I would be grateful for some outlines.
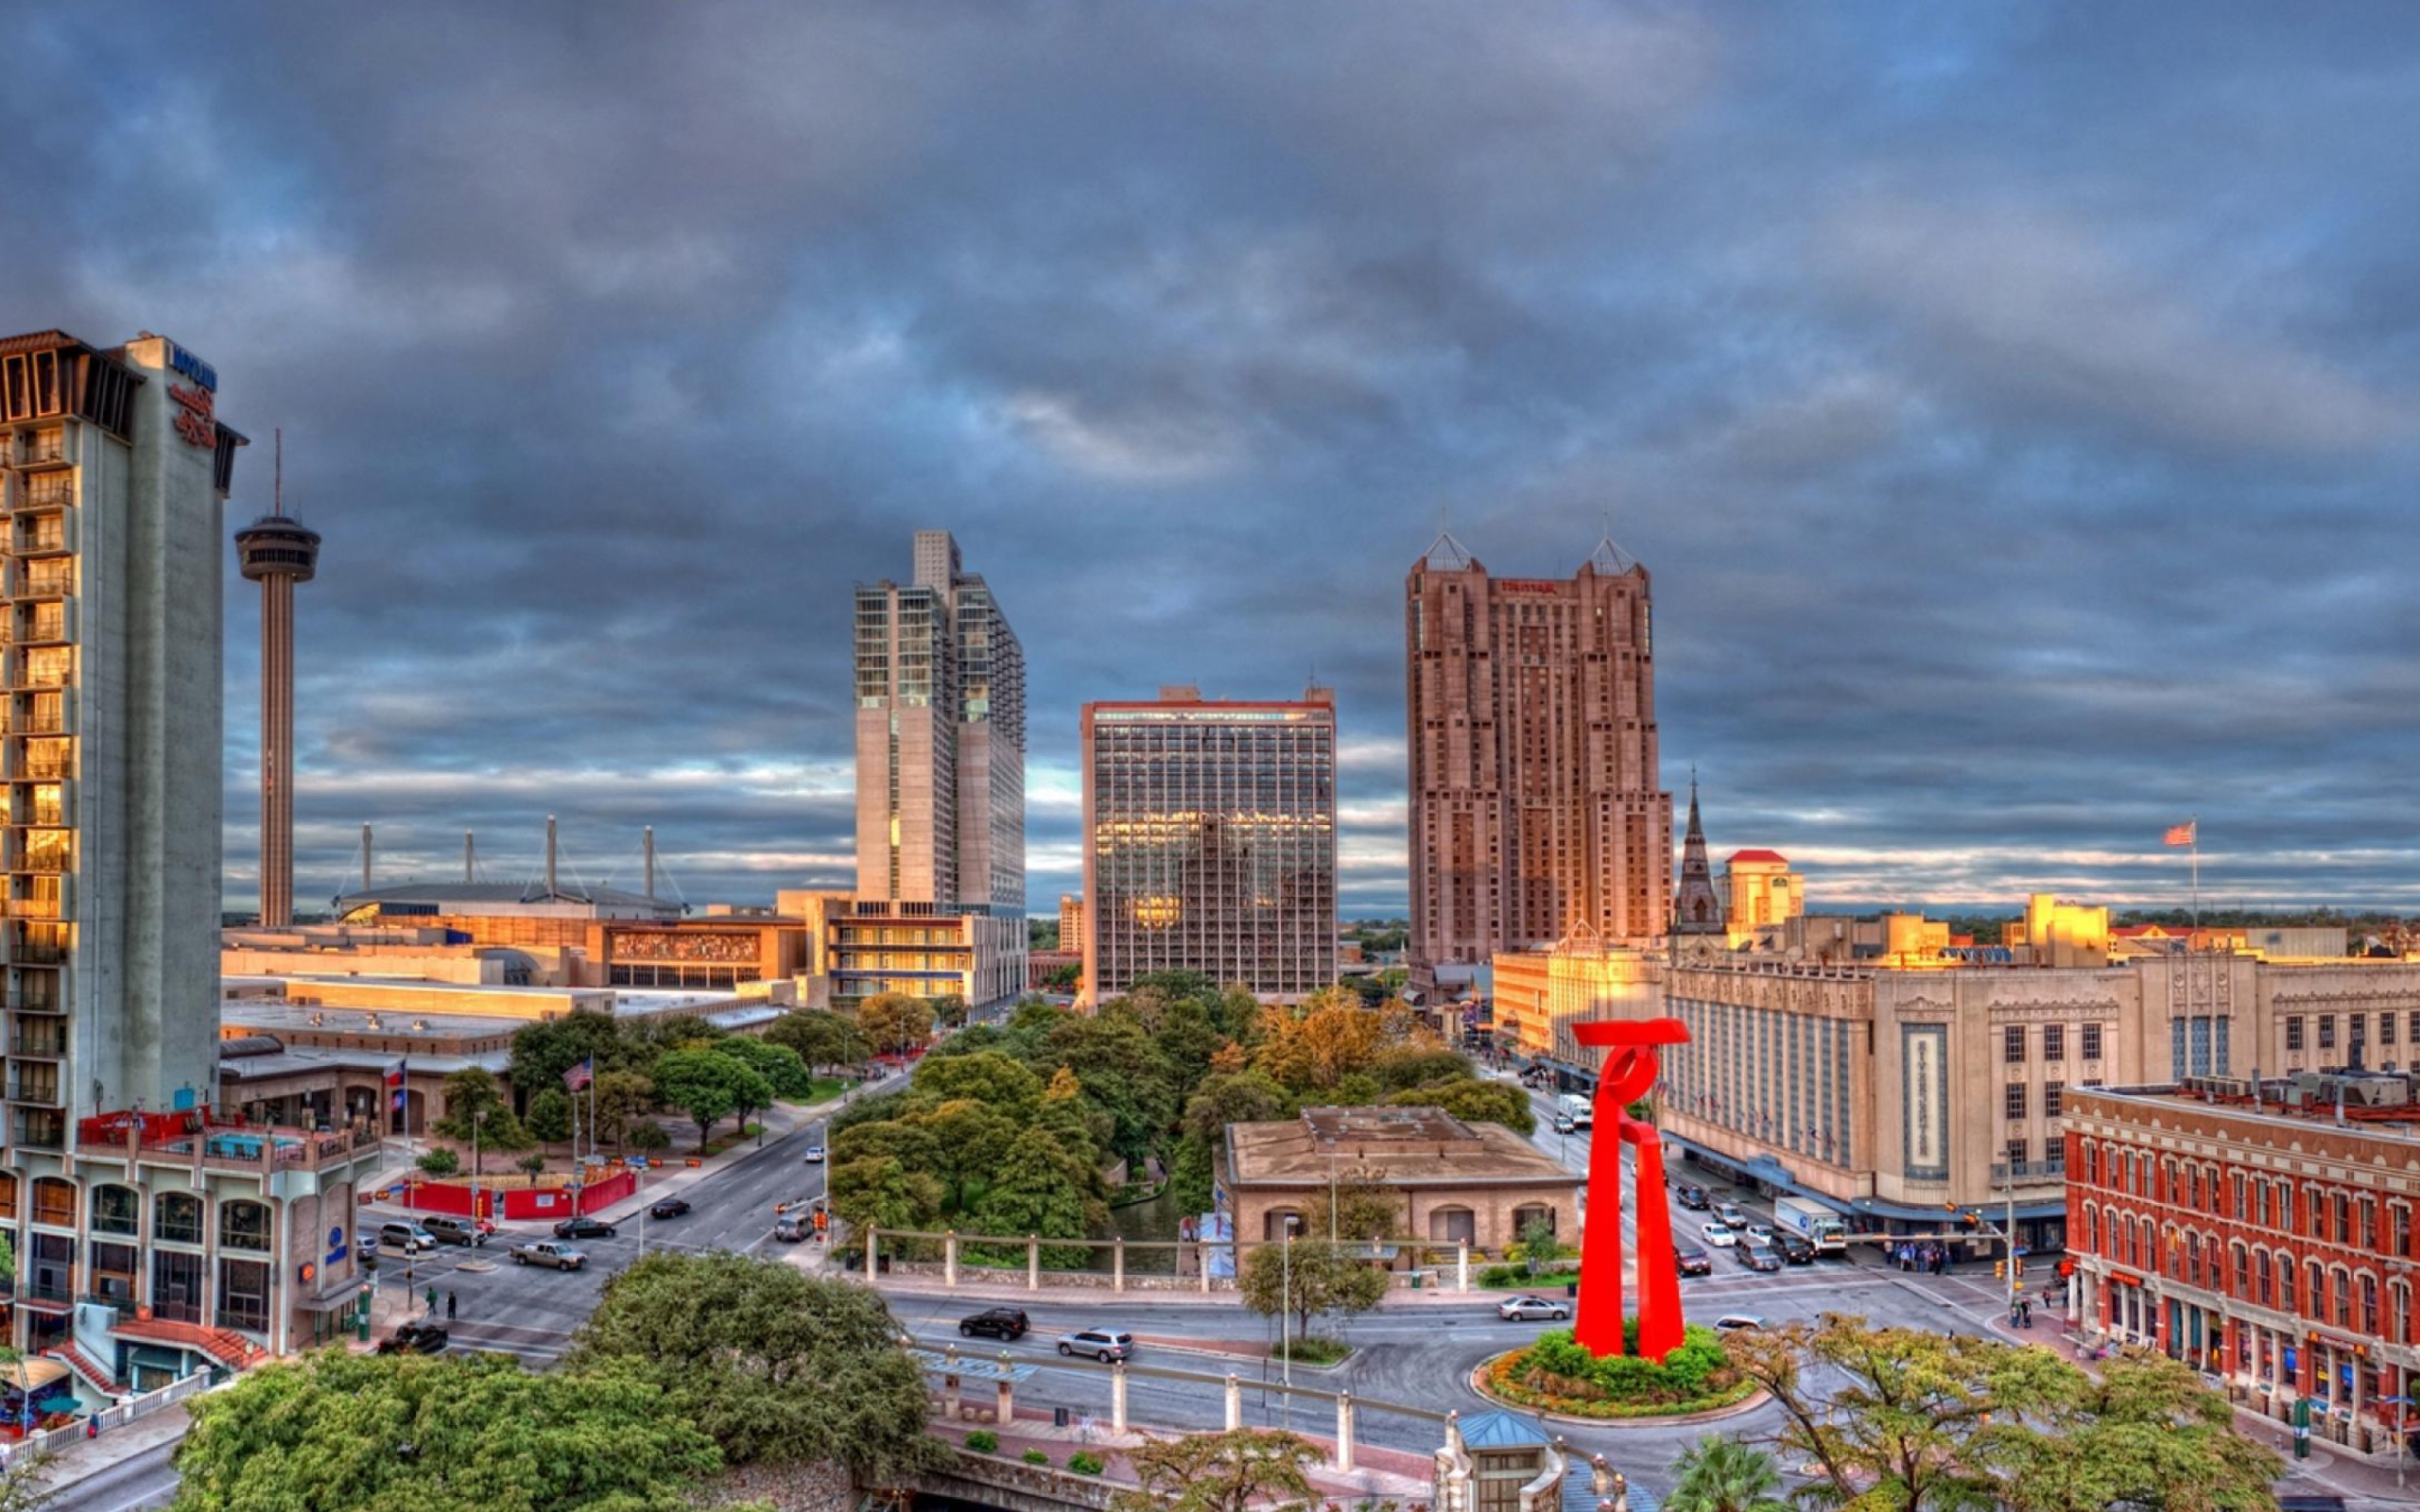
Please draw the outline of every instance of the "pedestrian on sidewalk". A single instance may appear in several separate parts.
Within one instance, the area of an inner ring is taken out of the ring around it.
[[[458,1301],[457,1295],[450,1290],[446,1293],[445,1301],[445,1307],[446,1316],[449,1322],[456,1319],[458,1308]]]
[[[438,1303],[438,1295],[436,1289],[432,1283],[425,1290],[425,1300],[427,1310],[433,1313]]]

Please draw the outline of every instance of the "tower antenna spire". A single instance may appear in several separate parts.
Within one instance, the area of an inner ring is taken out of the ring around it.
[[[280,517],[284,517],[282,484],[282,426],[274,429],[273,505],[271,513]]]

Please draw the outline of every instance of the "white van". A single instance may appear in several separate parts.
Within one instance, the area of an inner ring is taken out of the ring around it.
[[[417,1222],[394,1221],[383,1224],[378,1233],[378,1243],[381,1248],[393,1247],[407,1254],[430,1252],[438,1247],[439,1240]]]

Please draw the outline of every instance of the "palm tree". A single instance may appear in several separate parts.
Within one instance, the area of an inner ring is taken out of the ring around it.
[[[1675,1464],[1676,1477],[1671,1492],[1662,1501],[1666,1512],[1787,1512],[1787,1504],[1776,1496],[1782,1481],[1771,1454],[1712,1434],[1685,1451]]]

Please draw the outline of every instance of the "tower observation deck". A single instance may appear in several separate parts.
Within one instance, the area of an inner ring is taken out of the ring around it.
[[[321,537],[282,511],[282,443],[275,509],[237,532],[234,539],[242,576],[262,584],[262,809],[260,845],[261,923],[271,928],[292,923],[293,643],[293,586],[314,577]]]

